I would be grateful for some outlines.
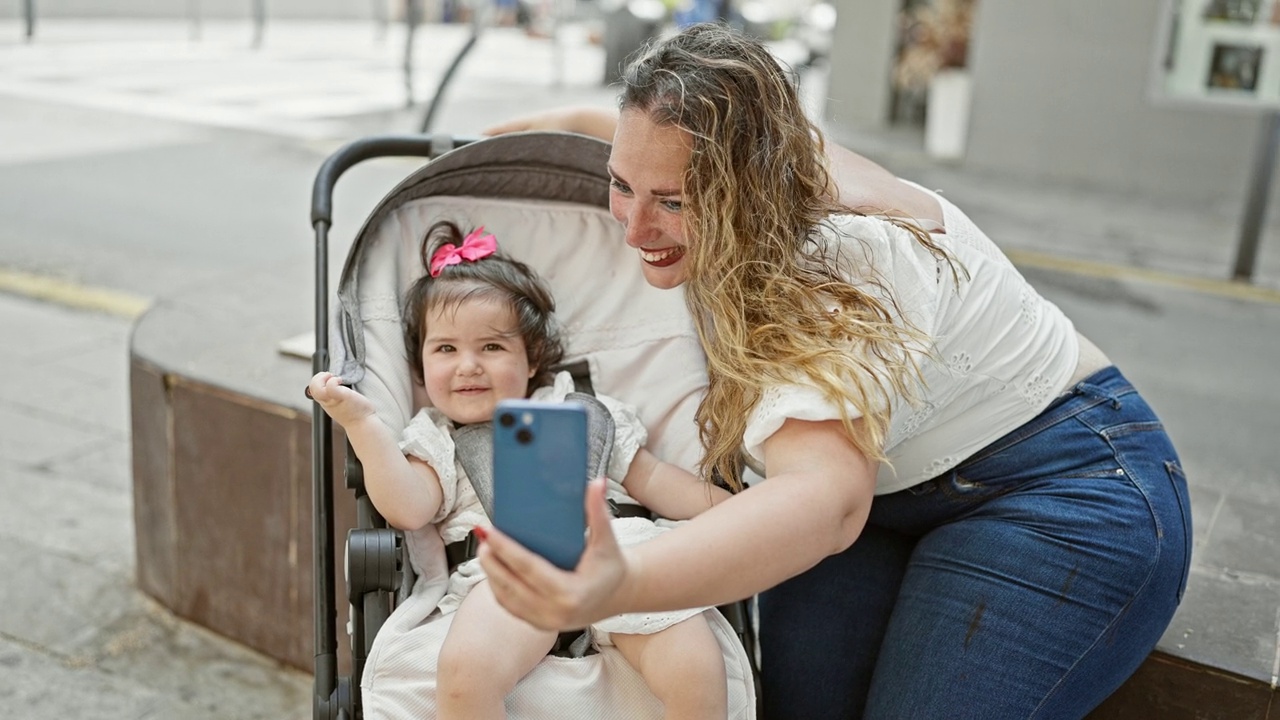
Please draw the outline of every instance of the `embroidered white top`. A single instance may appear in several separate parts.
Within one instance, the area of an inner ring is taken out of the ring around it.
[[[874,217],[851,215],[834,216],[826,236],[852,283],[864,278],[868,262],[878,269],[908,322],[932,338],[932,352],[919,355],[925,386],[914,406],[899,398],[894,401],[885,452],[890,462],[880,466],[875,494],[895,492],[937,476],[1040,413],[1074,374],[1080,349],[1072,322],[1053,304],[1040,296],[989,238],[952,203],[932,192],[942,205],[945,233],[931,236],[965,269],[957,285],[950,268],[901,227]],[[766,388],[748,420],[743,440],[747,454],[762,463],[762,445],[788,418],[815,421],[840,418],[837,408],[815,387],[802,381]],[[846,409],[853,418],[859,415],[851,405]]]

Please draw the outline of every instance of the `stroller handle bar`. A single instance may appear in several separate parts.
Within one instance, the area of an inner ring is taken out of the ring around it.
[[[313,549],[316,572],[314,588],[314,608],[316,623],[315,650],[315,695],[313,699],[313,717],[317,719],[350,718],[354,715],[355,695],[358,691],[358,678],[338,677],[336,655],[335,549],[334,544],[332,436],[332,421],[314,401],[312,411],[312,471],[314,516]],[[313,372],[325,371],[329,364],[328,307],[328,231],[332,223],[333,190],[339,177],[347,170],[365,160],[383,157],[421,157],[433,159],[459,146],[474,142],[478,139],[436,135],[388,135],[368,137],[347,143],[327,158],[318,170],[312,193],[311,220],[315,233],[315,349],[312,360]]]
[[[311,213],[311,222],[313,226],[322,221],[332,224],[332,196],[337,180],[344,172],[362,161],[382,157],[417,157],[434,158],[457,147],[474,142],[480,138],[468,137],[455,137],[445,134],[417,134],[413,135],[383,135],[367,137],[347,143],[327,158],[319,169],[313,187]]]

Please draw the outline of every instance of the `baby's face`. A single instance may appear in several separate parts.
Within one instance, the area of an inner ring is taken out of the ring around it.
[[[425,319],[425,332],[422,352],[425,387],[432,405],[454,422],[464,424],[491,420],[499,400],[526,397],[530,380],[537,371],[529,365],[525,343],[519,333],[516,315],[509,303],[490,298],[474,297],[457,304],[428,309]]]

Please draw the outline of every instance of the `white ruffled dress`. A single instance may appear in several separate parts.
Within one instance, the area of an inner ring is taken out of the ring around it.
[[[428,463],[439,476],[443,497],[441,508],[433,520],[445,545],[464,539],[474,526],[490,523],[461,463],[457,459],[450,421],[434,408],[423,408],[405,429],[400,444],[401,450]],[[607,497],[619,504],[635,504],[618,479],[624,477],[637,452],[647,442],[647,431],[630,405],[606,396],[597,397],[611,412],[615,427],[614,445],[608,464]],[[700,607],[678,611],[625,614],[599,621],[592,626],[593,641],[608,646],[610,634],[652,634],[698,614],[708,608]],[[459,565],[450,575],[446,592],[437,610],[443,615],[455,612],[469,591],[485,577],[479,562],[473,559]],[[613,519],[612,529],[621,546],[638,544],[669,530],[676,523],[630,517]],[[568,393],[575,391],[571,375],[562,372],[555,377],[553,385],[537,389],[530,398],[546,402],[564,401]]]

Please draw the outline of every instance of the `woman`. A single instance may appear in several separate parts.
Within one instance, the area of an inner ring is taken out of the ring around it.
[[[783,71],[762,45],[719,26],[700,24],[651,47],[625,73],[619,114],[577,110],[514,123],[493,131],[555,127],[612,138],[610,205],[652,286],[683,289],[708,359],[709,386],[698,412],[706,475],[716,472],[737,487],[741,457],[763,469],[765,479],[650,544],[621,551],[612,538],[599,484],[588,493],[589,550],[574,573],[560,572],[494,530],[479,555],[501,604],[540,628],[575,628],[616,613],[717,604],[760,593],[763,698],[767,718],[1081,718],[1121,684],[1153,649],[1180,599],[1189,569],[1190,523],[1186,484],[1175,452],[1158,419],[1130,384],[1055,306],[1039,297],[1000,252],[954,205],[854,154],[824,145]]]

